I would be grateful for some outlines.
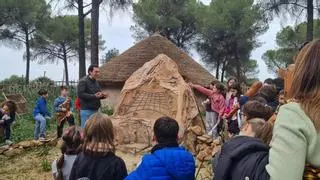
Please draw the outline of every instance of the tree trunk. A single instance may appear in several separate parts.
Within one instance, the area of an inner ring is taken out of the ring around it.
[[[79,47],[78,51],[79,57],[79,79],[80,79],[86,75],[86,65],[85,42],[85,29],[84,18],[85,20],[83,5],[83,0],[78,0],[78,24],[79,32],[78,36],[79,40]]]
[[[219,77],[220,63],[220,60],[218,57],[216,67],[216,77],[215,77],[218,81]]]
[[[222,68],[221,79],[222,84],[224,81],[225,72],[226,66],[226,61],[225,63],[226,59],[224,59],[224,60]]]
[[[313,39],[313,23],[314,11],[313,0],[307,0],[307,38],[306,36],[307,41],[312,41]]]
[[[99,12],[100,0],[92,0],[92,4],[91,21],[91,64],[99,65]]]
[[[65,73],[66,81],[66,85],[69,86],[69,80],[68,71],[68,67],[67,54],[65,46],[63,46],[63,58]]]
[[[25,80],[26,84],[29,84],[29,80],[30,66],[30,46],[29,33],[27,29],[25,32],[26,37],[25,41],[26,39],[25,43],[26,47],[26,75]]]

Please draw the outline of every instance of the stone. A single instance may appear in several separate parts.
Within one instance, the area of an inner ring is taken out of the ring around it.
[[[202,141],[200,142],[205,142],[206,143],[208,139],[207,137],[201,136],[197,136],[197,140]]]
[[[19,142],[17,145],[20,147],[25,148],[29,148],[35,146],[34,142],[32,141],[21,141],[23,142]]]
[[[24,149],[17,148],[13,148],[15,149],[10,149],[4,152],[4,155],[8,157],[12,157],[20,154],[23,150]]]
[[[196,139],[192,135],[188,135],[193,133],[187,130],[191,127],[197,127],[197,134],[202,135],[205,130],[197,105],[196,100],[191,89],[180,74],[176,63],[167,56],[163,54],[160,54],[152,60],[146,63],[129,77],[127,80],[121,92],[119,102],[115,109],[114,114],[111,118],[114,126],[115,139],[118,145],[137,143],[150,145],[153,138],[153,127],[155,120],[166,115],[178,121],[179,127],[179,137],[181,137],[183,144],[193,153],[195,153]],[[190,139],[186,137],[193,137]]]
[[[198,136],[202,136],[204,133],[203,129],[199,126],[193,126],[188,129],[189,130],[193,133]]]

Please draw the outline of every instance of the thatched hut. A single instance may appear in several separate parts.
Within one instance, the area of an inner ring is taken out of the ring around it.
[[[109,106],[113,107],[117,104],[121,90],[125,82],[132,74],[134,72],[141,67],[147,62],[155,58],[159,54],[165,54],[177,63],[180,73],[184,79],[188,82],[196,83],[198,84],[207,85],[215,79],[209,72],[194,60],[186,53],[173,44],[173,43],[166,38],[158,34],[154,34],[138,43],[133,46],[120,55],[110,60],[100,68],[101,76],[99,80],[98,80],[104,92],[109,93],[109,98],[103,103]],[[201,97],[198,94],[197,97]]]

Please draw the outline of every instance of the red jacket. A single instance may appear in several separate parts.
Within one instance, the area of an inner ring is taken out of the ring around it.
[[[81,108],[80,103],[80,99],[78,96],[75,101],[75,106],[78,111],[79,113]]]
[[[219,114],[219,116],[223,116],[226,106],[225,99],[221,93],[213,92],[212,90],[208,89],[205,88],[199,85],[194,85],[194,89],[195,88],[202,93],[206,95],[210,98],[211,103],[211,107],[212,111],[213,111]]]

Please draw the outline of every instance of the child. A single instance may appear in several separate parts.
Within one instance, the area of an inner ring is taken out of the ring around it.
[[[224,119],[227,119],[228,124],[228,128],[229,136],[232,137],[240,132],[239,126],[241,126],[241,125],[238,121],[239,116],[238,118],[237,112],[240,107],[239,101],[241,93],[241,88],[239,83],[233,83],[229,88],[228,92],[226,96],[226,106],[224,114]]]
[[[191,88],[195,88],[196,89],[202,93],[208,96],[210,100],[211,106],[212,114],[211,118],[207,119],[212,122],[208,122],[209,126],[209,128],[207,127],[208,130],[210,127],[212,128],[208,134],[213,136],[214,138],[217,137],[217,125],[218,121],[222,116],[224,114],[225,108],[225,99],[223,95],[224,90],[224,86],[220,83],[213,82],[210,86],[210,89],[205,88],[199,85],[195,85],[191,83],[189,84]],[[211,123],[211,127],[210,125]]]
[[[243,121],[254,118],[260,118],[265,120],[266,121],[271,117],[273,113],[272,108],[266,105],[262,102],[260,102],[256,100],[250,100],[244,105],[243,109],[243,113],[240,115],[242,115],[241,120]]]
[[[140,180],[159,179],[190,180],[194,180],[195,168],[195,163],[192,154],[183,148],[178,146],[178,136],[179,126],[177,122],[173,119],[168,117],[164,117],[157,119],[154,125],[154,140],[158,143],[152,149],[150,154],[145,155],[142,159],[142,161],[135,171],[134,171],[124,180]]]
[[[64,124],[67,121],[69,125],[70,126],[71,126],[75,125],[73,113],[72,115],[73,108],[73,104],[72,101],[70,97],[68,97],[69,91],[68,93],[68,88],[64,86],[61,86],[60,89],[60,97],[56,98],[54,102],[54,109],[56,113],[57,117],[57,138],[59,138],[62,136]]]
[[[82,146],[82,151],[76,159],[72,168],[70,176],[70,180],[76,180],[81,178],[85,179],[98,180],[123,180],[127,175],[127,171],[126,166],[123,160],[115,155],[114,135],[113,126],[111,121],[106,115],[99,113],[94,113],[86,123],[84,131],[84,142]]]
[[[14,143],[10,140],[11,138],[11,126],[15,119],[15,114],[17,109],[16,104],[12,101],[8,100],[10,101],[6,101],[2,106],[0,110],[0,126],[3,127],[3,128],[5,132],[5,144],[10,145]]]
[[[215,175],[214,180],[236,180],[240,179],[265,180],[269,180],[269,176],[265,169],[265,167],[268,163],[269,144],[271,140],[272,136],[272,132],[273,128],[271,123],[267,122],[263,119],[257,118],[252,118],[254,119],[246,120],[242,128],[239,135],[227,142],[222,146],[221,151],[217,153],[213,160],[213,170]]]
[[[46,99],[48,96],[48,92],[45,90],[40,90],[38,93],[40,97],[37,100],[36,105],[33,112],[33,115],[36,122],[35,125],[35,131],[34,136],[35,140],[45,141],[46,139],[46,118],[44,117],[48,117],[51,118],[51,115],[47,108],[47,103]]]
[[[59,160],[57,160],[53,161],[52,166],[52,170],[53,176],[55,180],[69,180],[69,176],[74,162],[77,156],[80,152],[81,150],[81,146],[82,142],[81,133],[75,126],[72,126],[67,129],[62,138],[63,141],[62,145],[60,149],[62,154]]]

